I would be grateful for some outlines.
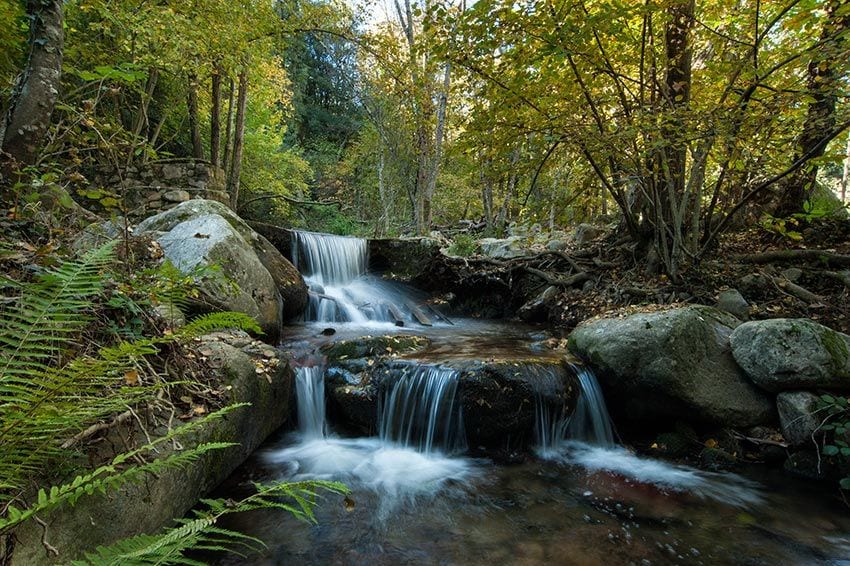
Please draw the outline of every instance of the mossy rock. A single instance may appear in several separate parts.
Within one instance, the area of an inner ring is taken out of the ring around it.
[[[750,322],[743,324],[732,333],[730,340],[733,354],[737,362],[756,385],[770,392],[821,389],[850,389],[850,337],[808,319],[789,319],[785,318]]]
[[[341,360],[346,360],[376,356],[378,357],[415,352],[423,349],[429,346],[431,342],[427,337],[415,335],[396,335],[394,336],[367,336],[349,340],[342,340],[323,345],[321,350],[331,364]]]

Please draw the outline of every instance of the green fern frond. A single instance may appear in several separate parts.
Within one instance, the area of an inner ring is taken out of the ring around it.
[[[309,507],[309,516],[313,517],[313,508],[317,503],[320,490],[335,494],[349,494],[348,488],[342,483],[318,480],[292,483],[256,484],[256,493],[236,503],[220,499],[202,500],[207,509],[194,511],[196,517],[179,521],[179,525],[158,535],[142,535],[121,541],[107,547],[101,546],[93,552],[87,553],[84,560],[73,562],[74,566],[101,566],[169,564],[192,565],[200,563],[184,555],[189,550],[208,550],[228,552],[255,551],[263,547],[262,541],[247,535],[218,527],[217,523],[223,516],[263,508],[290,509],[281,499],[288,498],[300,500],[297,506],[305,505]]]

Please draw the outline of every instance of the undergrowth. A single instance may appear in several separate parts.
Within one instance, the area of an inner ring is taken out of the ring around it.
[[[174,349],[204,334],[229,327],[260,333],[257,323],[245,314],[229,312],[206,314],[181,326],[170,325],[160,333],[151,320],[125,324],[148,313],[153,301],[177,305],[192,291],[192,280],[168,265],[130,284],[114,270],[116,243],[112,241],[73,260],[53,262],[53,267],[39,267],[32,278],[15,280],[1,275],[0,328],[0,537],[58,506],[75,504],[81,497],[110,491],[169,469],[184,468],[210,451],[230,448],[231,442],[211,442],[185,448],[178,442],[232,412],[245,409],[245,404],[229,405],[174,427],[169,420],[165,434],[147,440],[91,467],[82,467],[80,446],[121,420],[116,415],[133,416],[141,427],[140,414],[153,415],[164,410],[175,416],[175,395],[196,391],[191,374],[176,379],[163,370],[162,356],[178,357]],[[319,489],[335,493],[346,493],[345,486],[327,481],[257,486],[257,493],[240,502],[207,500],[205,510],[158,535],[145,535],[91,551],[83,564],[194,564],[184,554],[188,548],[231,550],[256,546],[259,541],[215,527],[218,518],[226,514],[264,507],[280,508],[303,520],[314,520],[312,509]],[[207,411],[186,414],[187,419]]]

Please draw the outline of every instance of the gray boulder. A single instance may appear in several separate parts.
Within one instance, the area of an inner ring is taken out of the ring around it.
[[[750,306],[746,300],[736,288],[721,291],[718,296],[717,305],[718,309],[729,313],[742,320],[749,320],[749,310]]]
[[[608,318],[581,323],[569,337],[569,349],[587,362],[596,371],[612,411],[629,420],[654,421],[677,419],[717,426],[751,426],[771,421],[775,410],[773,401],[754,386],[736,364],[729,349],[729,335],[740,322],[730,315],[709,307],[692,306],[663,312],[637,314],[623,318]]]
[[[217,308],[240,311],[255,317],[265,332],[273,338],[278,334],[281,318],[289,319],[302,313],[307,301],[307,289],[302,277],[292,265],[269,241],[259,235],[231,210],[217,201],[193,199],[145,220],[134,230],[136,235],[149,234],[155,237],[162,247],[165,255],[181,270],[188,273],[198,267],[218,265],[222,271],[210,275],[199,283],[206,300]]]
[[[820,419],[816,418],[815,412],[818,398],[814,394],[804,391],[780,392],[776,399],[782,433],[785,439],[792,445],[796,446],[811,442],[813,435],[820,424]]]
[[[756,385],[768,391],[775,392],[790,390],[826,388],[850,389],[850,336],[835,331],[808,319],[773,319],[745,323],[735,329],[730,338],[734,358]]]
[[[485,238],[479,241],[479,246],[482,254],[486,256],[498,259],[508,259],[518,257],[525,255],[525,238],[518,236],[512,236],[503,239],[489,238]]]

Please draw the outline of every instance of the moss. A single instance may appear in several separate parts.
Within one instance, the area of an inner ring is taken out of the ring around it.
[[[846,375],[846,370],[845,370],[850,352],[846,343],[839,333],[825,327],[816,328],[819,332],[819,338],[822,345],[826,349],[830,356],[833,366],[832,370]]]
[[[321,349],[330,361],[396,354],[414,352],[422,349],[430,345],[430,340],[424,336],[406,335],[366,337],[351,340],[344,340],[324,345]]]

